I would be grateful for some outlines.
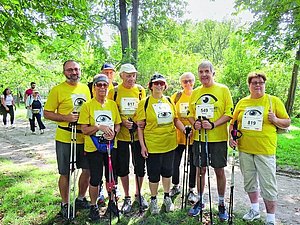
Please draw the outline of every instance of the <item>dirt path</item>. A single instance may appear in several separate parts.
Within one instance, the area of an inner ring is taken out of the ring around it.
[[[55,167],[55,164],[48,164],[47,162],[55,160],[54,139],[54,132],[56,125],[52,123],[46,123],[47,128],[44,134],[31,135],[28,126],[28,122],[18,120],[16,123],[16,128],[12,129],[5,129],[1,124],[0,131],[0,141],[1,145],[0,150],[0,158],[7,158],[13,161],[17,164],[32,164],[41,167],[50,166]],[[277,214],[277,224],[294,225],[300,224],[300,195],[298,190],[300,186],[300,181],[299,177],[291,177],[278,174],[278,180],[279,198]],[[235,212],[245,213],[249,205],[248,198],[243,190],[242,177],[238,166],[235,167],[235,176],[234,207]],[[212,198],[214,203],[217,201],[215,175],[211,169],[211,176]],[[227,196],[229,196],[229,186],[231,170],[231,166],[226,167],[226,173],[228,180]],[[265,208],[261,199],[260,204],[261,209]],[[207,199],[207,192],[204,198]],[[261,214],[265,217],[265,212]]]

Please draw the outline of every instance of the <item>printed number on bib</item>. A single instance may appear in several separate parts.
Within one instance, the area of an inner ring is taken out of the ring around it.
[[[246,107],[245,111],[243,115],[242,122],[242,129],[249,130],[253,130],[260,131],[262,130],[263,120],[263,115],[264,107],[260,106],[256,107]]]
[[[200,115],[200,117],[213,118],[214,116],[214,105],[212,104],[202,104],[200,105],[196,105],[196,117],[197,119]]]
[[[188,103],[180,103],[180,108],[179,109],[181,117],[187,117],[187,116],[189,105]]]
[[[95,124],[100,125],[104,125],[109,126],[113,131],[114,129],[114,122],[112,120],[112,115],[111,111],[101,110],[102,111],[98,110],[94,112]],[[103,131],[99,130],[96,132],[96,136],[101,136],[103,133]]]
[[[121,111],[123,115],[133,115],[135,112],[137,108],[138,104],[138,98],[122,98],[121,101]]]
[[[153,106],[157,119],[157,121],[158,125],[167,124],[169,124],[173,122],[173,118],[171,108],[169,104],[165,103],[159,103],[157,104],[153,104]]]

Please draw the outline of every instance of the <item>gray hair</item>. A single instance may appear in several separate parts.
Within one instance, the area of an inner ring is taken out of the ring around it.
[[[179,78],[179,82],[181,82],[182,78],[189,75],[190,76],[192,77],[195,82],[195,77],[193,73],[191,72],[184,72]]]
[[[198,68],[199,69],[200,68],[204,68],[209,67],[211,72],[214,72],[214,70],[213,66],[211,62],[207,60],[202,61],[199,65]]]

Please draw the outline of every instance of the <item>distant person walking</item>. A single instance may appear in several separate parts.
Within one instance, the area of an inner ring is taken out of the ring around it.
[[[3,92],[1,96],[1,104],[3,108],[3,123],[6,129],[7,128],[9,127],[7,123],[7,116],[9,113],[10,117],[11,128],[14,128],[14,108],[16,111],[16,108],[12,93],[11,92],[10,88],[6,88]]]
[[[28,96],[25,104],[27,109],[27,118],[29,118],[30,126],[30,128],[32,132],[32,134],[36,134],[35,129],[35,119],[36,119],[40,130],[40,134],[43,134],[44,132],[45,127],[42,121],[43,111],[43,107],[41,98],[38,91],[36,90],[34,90],[32,94]]]
[[[31,82],[30,84],[30,88],[25,91],[24,98],[24,100],[25,104],[28,97],[29,96],[33,94],[33,91],[36,87],[36,83],[35,82]]]

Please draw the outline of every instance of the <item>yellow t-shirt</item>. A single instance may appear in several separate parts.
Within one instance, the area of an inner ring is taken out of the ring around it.
[[[178,117],[182,123],[186,126],[186,125],[191,126],[187,118],[188,116],[188,112],[189,100],[191,96],[186,95],[182,90],[180,98],[175,103],[176,97],[178,92],[174,93],[171,97],[172,100],[175,104],[176,110]],[[186,145],[186,138],[185,134],[181,131],[177,129],[177,143],[182,145]],[[190,144],[193,144],[193,134],[190,138]],[[194,128],[193,131],[191,132],[194,132]]]
[[[174,118],[177,117],[175,108],[173,103],[170,103],[168,99],[164,96],[160,99],[156,99],[151,96],[142,99],[139,103],[136,115],[136,120],[139,121],[145,120],[146,124],[144,130],[144,136],[145,144],[147,148],[149,153],[163,153],[168,152],[174,150],[177,146],[176,128],[174,124]],[[148,105],[145,112],[144,106],[147,98],[148,100]]]
[[[196,88],[193,92],[189,102],[189,113],[188,118],[192,117],[196,120],[200,114],[200,116],[206,115],[212,123],[214,122],[224,115],[232,117],[233,109],[233,103],[231,95],[229,90],[227,86],[215,82],[212,86],[207,88],[203,86]],[[208,142],[219,142],[228,140],[228,132],[227,125],[226,123],[217,127],[212,130],[207,130],[208,138]],[[194,132],[194,140],[199,141],[199,131]],[[204,129],[201,129],[201,141],[205,141],[204,133]]]
[[[56,112],[63,115],[67,115],[73,112],[80,112],[81,107],[83,103],[91,98],[89,89],[87,85],[80,83],[74,86],[67,83],[68,82],[64,82],[52,88],[45,104],[44,110],[50,111],[52,112]],[[56,135],[55,140],[66,143],[71,143],[71,135],[70,131],[65,130],[58,128],[56,130]],[[83,143],[83,134],[77,132],[77,143]],[[68,127],[69,123],[67,122],[57,122],[58,125],[64,127]],[[77,125],[77,129],[80,129],[80,125]]]
[[[117,94],[115,102],[116,102],[121,116],[121,119],[124,120],[131,118],[134,120],[134,118],[138,104],[140,100],[141,99],[146,97],[145,89],[141,86],[137,87],[139,86],[136,84],[131,88],[130,89],[126,88],[121,84],[117,86]],[[122,126],[121,127],[119,134],[118,132],[117,138],[118,140],[123,141],[131,141],[129,131],[126,127]],[[114,100],[115,90],[116,89],[113,89],[109,91],[108,95],[108,99]],[[135,140],[138,140],[137,133],[136,131],[135,136]]]
[[[241,139],[238,139],[238,149],[243,152],[251,154],[274,155],[276,152],[277,143],[277,139],[276,126],[271,123],[268,119],[268,114],[270,107],[269,95],[265,94],[264,96],[258,99],[254,99],[249,96],[242,99],[238,102],[234,111],[232,120],[231,121],[231,125],[238,119],[238,128],[242,133]],[[289,118],[289,117],[284,106],[280,99],[274,96],[271,96],[272,102],[272,109],[278,118]]]
[[[112,100],[106,99],[104,104],[102,105],[94,98],[90,100],[83,104],[78,122],[78,123],[82,124],[91,125],[95,125],[96,123],[103,124],[112,124],[116,125],[121,123],[121,119],[118,110],[116,103]],[[93,152],[97,150],[90,136],[88,135],[84,135],[84,148],[86,152]]]

